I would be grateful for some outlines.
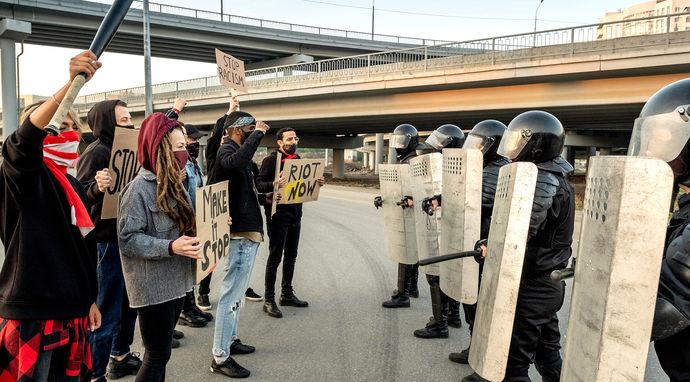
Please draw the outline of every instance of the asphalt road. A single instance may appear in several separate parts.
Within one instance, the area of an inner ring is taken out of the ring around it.
[[[305,205],[301,240],[294,285],[297,296],[310,302],[310,307],[305,309],[285,307],[283,319],[272,318],[263,313],[261,303],[247,301],[240,320],[239,335],[244,343],[256,346],[257,353],[234,357],[240,364],[251,370],[253,380],[272,381],[457,381],[473,371],[467,366],[453,363],[447,360],[448,352],[464,349],[470,341],[467,328],[450,328],[450,339],[417,339],[412,334],[413,330],[423,327],[431,314],[429,291],[422,274],[419,281],[420,298],[412,300],[412,308],[389,310],[381,308],[381,302],[388,298],[395,286],[396,264],[385,256],[384,250],[382,213],[373,207],[372,201],[375,191],[326,186],[319,201]],[[212,322],[208,327],[195,329],[178,326],[186,335],[181,348],[174,350],[167,371],[168,381],[224,381],[226,377],[209,373],[213,328]],[[258,293],[263,294],[263,276],[267,255],[268,243],[262,243],[250,284]],[[668,381],[661,370],[651,348],[646,381],[651,382]],[[560,313],[562,331],[567,325],[569,295]],[[213,279],[211,301],[215,305],[219,279]],[[132,350],[143,352],[138,334]],[[538,374],[533,373],[533,381],[540,381]],[[134,381],[132,376],[121,381]]]

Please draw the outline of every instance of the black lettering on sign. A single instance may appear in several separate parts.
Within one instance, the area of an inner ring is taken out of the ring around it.
[[[107,190],[110,195],[114,194],[118,192],[134,178],[141,168],[137,160],[135,151],[128,149],[119,149],[114,153],[112,163],[112,172],[114,176],[113,182],[110,188]]]

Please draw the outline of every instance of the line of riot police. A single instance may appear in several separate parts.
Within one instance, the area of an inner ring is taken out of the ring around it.
[[[578,264],[567,270],[572,253],[572,238],[575,226],[575,194],[565,176],[574,169],[561,155],[566,134],[560,121],[548,112],[533,110],[516,116],[507,127],[495,119],[479,122],[466,137],[456,125],[442,125],[421,145],[416,128],[408,124],[397,126],[389,141],[398,154],[398,165],[380,165],[381,195],[375,201],[376,208],[383,207],[388,257],[398,262],[398,286],[390,300],[383,302],[385,308],[410,307],[410,297],[416,295],[417,268],[424,272],[430,288],[433,318],[413,335],[422,338],[448,338],[448,325],[460,327],[459,301],[473,340],[462,352],[449,354],[450,361],[471,365],[476,372],[461,379],[465,381],[530,381],[528,371],[533,362],[543,381],[643,380],[649,337],[653,340],[661,366],[673,382],[690,381],[690,208],[690,193],[681,197],[665,236],[644,224],[664,225],[671,199],[690,180],[690,78],[666,86],[650,98],[635,122],[628,157],[601,157],[589,164]],[[568,338],[564,362],[561,356],[561,338],[557,313],[564,304],[565,283],[561,277],[551,277],[554,272],[575,277],[568,331],[577,338]],[[643,195],[651,205],[631,205],[632,195]],[[607,242],[613,243],[596,257],[592,246]],[[628,363],[615,362],[628,356],[628,352],[636,352],[639,358]],[[619,325],[630,325],[624,336],[611,334]],[[645,266],[622,261],[627,256],[644,261]],[[592,306],[592,315],[582,314],[583,301]],[[600,282],[603,291],[589,287]],[[625,316],[636,323],[622,322]],[[628,242],[629,248],[616,243]]]

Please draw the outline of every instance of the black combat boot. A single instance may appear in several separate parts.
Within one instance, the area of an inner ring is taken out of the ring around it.
[[[458,353],[450,353],[449,355],[449,359],[450,361],[462,364],[469,364],[469,357],[470,347],[468,346],[467,348]]]
[[[382,306],[386,308],[399,308],[410,307],[409,290],[408,265],[398,263],[398,288],[395,293],[391,298],[391,299],[382,303]]]
[[[462,328],[462,320],[460,316],[460,304],[456,301],[449,297],[449,301],[448,305],[449,309],[448,316],[448,325],[455,328]]]
[[[266,297],[263,307],[263,311],[265,312],[270,316],[276,318],[280,318],[284,315],[282,313],[275,302],[274,298],[272,298]]]
[[[419,264],[415,264],[411,266],[410,279],[409,292],[409,296],[412,298],[418,298],[419,296],[418,282],[419,268]]]
[[[294,290],[290,289],[282,290],[281,296],[278,303],[282,306],[307,307],[309,305],[307,301],[300,300],[294,293]]]
[[[439,276],[426,275],[428,283],[429,281],[433,316],[424,328],[413,331],[414,336],[420,338],[448,338],[449,333],[447,320],[448,310],[448,297],[441,291],[439,282],[440,282]]]
[[[467,376],[462,379],[462,382],[490,382],[489,380],[482,378],[479,374],[475,373],[472,374]]]

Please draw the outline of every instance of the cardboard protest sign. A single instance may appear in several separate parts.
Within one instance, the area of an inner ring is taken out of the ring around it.
[[[217,49],[215,49],[218,75],[222,84],[226,85],[235,90],[246,93],[247,89],[245,77],[245,73],[244,62],[236,58]]]
[[[101,215],[101,219],[111,219],[117,217],[118,201],[120,192],[137,174],[141,167],[137,158],[137,145],[139,130],[126,128],[116,128],[114,136],[109,169],[112,180],[111,186],[107,189],[104,195],[103,206]]]
[[[202,259],[197,262],[197,281],[201,280],[213,271],[218,261],[227,254],[230,238],[230,229],[228,222],[230,217],[229,204],[228,181],[225,181],[197,189],[196,194],[196,214],[197,236],[201,241],[202,247]]]
[[[325,164],[325,160],[321,159],[293,159],[284,161],[282,174],[287,179],[287,183],[284,187],[275,189],[274,194],[273,213],[275,213],[275,206],[279,204],[295,204],[309,202],[318,200],[320,188],[318,181],[323,175]],[[280,168],[281,155],[278,152],[276,169]],[[276,179],[280,177],[280,172],[276,170]]]

